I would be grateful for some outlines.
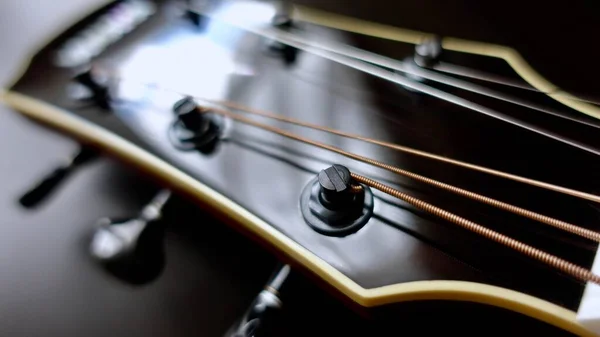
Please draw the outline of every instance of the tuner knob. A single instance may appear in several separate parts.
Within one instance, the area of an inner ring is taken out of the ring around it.
[[[415,55],[414,60],[419,66],[426,67],[430,67],[439,61],[442,52],[442,48],[441,39],[437,36],[424,41],[415,47]]]
[[[175,103],[173,109],[174,112],[179,121],[189,130],[198,133],[203,133],[208,129],[210,121],[206,117],[203,110],[201,110],[191,97],[187,97]]]
[[[113,220],[105,218],[99,220],[91,241],[90,248],[91,255],[105,267],[112,274],[126,282],[134,284],[144,284],[150,282],[159,276],[164,267],[165,260],[163,247],[164,227],[160,222],[162,208],[170,196],[170,191],[163,190],[144,208],[138,217],[121,220]]]
[[[94,149],[85,146],[81,146],[75,155],[66,162],[54,169],[19,198],[19,203],[26,208],[32,208],[38,205],[55,191],[60,184],[74,172],[78,168],[98,157],[98,152]]]
[[[331,209],[342,208],[347,206],[351,202],[354,197],[350,187],[351,179],[350,171],[345,167],[337,164],[321,171],[318,175],[318,180],[320,187],[320,192],[319,196],[322,203],[327,207]]]
[[[187,97],[180,100],[174,104],[173,109],[176,118],[169,130],[169,137],[173,145],[181,150],[198,150],[204,153],[212,152],[215,148],[220,135],[223,131],[224,125],[224,120],[222,116],[212,113],[208,110],[198,106],[192,97]]]
[[[281,299],[282,289],[290,273],[290,265],[284,265],[277,268],[270,280],[252,303],[249,308],[239,321],[234,324],[225,335],[227,337],[247,337],[270,336],[274,335],[272,329],[274,322],[278,320],[283,304]]]
[[[301,195],[300,202],[301,211],[307,224],[319,233],[332,236],[344,236],[356,232],[365,225],[373,214],[373,194],[368,186],[362,185],[358,188],[352,185],[352,180],[349,169],[341,165],[333,165],[319,173],[304,189]]]
[[[97,105],[101,108],[105,110],[110,110],[112,101],[109,86],[105,83],[107,82],[102,80],[100,75],[94,67],[91,68],[75,76],[73,80],[80,85],[90,91],[90,95],[82,100],[88,101],[93,103]]]

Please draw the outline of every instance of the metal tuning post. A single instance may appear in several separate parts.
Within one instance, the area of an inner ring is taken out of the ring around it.
[[[414,55],[406,57],[402,62],[407,71],[393,71],[398,75],[420,83],[424,83],[428,81],[420,76],[413,73],[421,68],[428,68],[433,66],[439,62],[442,52],[441,37],[435,36],[425,40],[419,44],[416,45]],[[422,92],[407,86],[399,84],[399,86],[410,92],[418,94],[413,97],[422,96]]]
[[[292,2],[289,0],[282,0],[277,3],[276,8],[276,12],[271,21],[271,25],[276,28],[286,31],[292,30],[295,26],[292,18],[293,8]],[[296,48],[277,41],[271,41],[269,44],[269,49],[273,52],[281,56],[287,66],[295,63],[299,50]]]
[[[435,66],[440,60],[443,51],[440,37],[435,36],[425,40],[419,44],[416,45],[414,55],[404,59],[403,63],[409,72],[404,72],[394,71],[399,75],[420,83],[424,83],[428,80],[418,75],[414,74],[411,70],[418,70],[421,68],[429,68]],[[422,94],[422,92],[403,85],[399,85],[403,88],[414,93]]]
[[[77,152],[67,161],[56,168],[39,181],[31,188],[19,198],[19,203],[26,208],[32,208],[37,206],[44,200],[69,176],[79,167],[93,160],[98,156],[98,152],[94,149],[82,145]]]
[[[283,303],[280,297],[286,280],[288,278],[291,269],[289,265],[284,265],[277,268],[270,280],[252,303],[249,308],[239,321],[228,332],[225,337],[258,337],[268,335],[269,326],[274,320],[276,315],[282,308]]]
[[[91,241],[90,248],[91,255],[105,267],[110,273],[126,282],[134,284],[143,284],[151,282],[158,277],[164,268],[165,260],[163,245],[164,237],[164,225],[160,222],[162,209],[171,196],[170,190],[161,190],[142,210],[137,217],[119,220],[104,218],[99,220]]]
[[[425,40],[421,43],[415,46],[414,62],[419,66],[427,68],[431,67],[438,63],[442,54],[442,41],[440,37],[436,36]]]

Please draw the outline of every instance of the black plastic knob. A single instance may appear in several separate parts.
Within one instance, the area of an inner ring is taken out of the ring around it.
[[[302,214],[308,225],[318,232],[326,235],[337,236],[343,236],[351,234],[357,231],[365,225],[373,214],[373,194],[368,186],[360,185],[361,189],[355,189],[351,187],[352,180],[350,172],[347,168],[341,165],[334,165],[322,171],[310,181],[303,191],[300,198],[300,206]]]
[[[173,109],[178,119],[188,130],[199,133],[205,132],[209,125],[209,121],[204,115],[198,106],[195,102],[191,97],[187,97],[175,103]]]
[[[60,185],[68,177],[79,167],[91,161],[98,156],[98,152],[94,149],[84,146],[82,146],[74,156],[67,162],[54,169],[19,198],[19,203],[26,208],[32,208],[38,206],[43,201],[47,199]]]
[[[350,188],[351,177],[350,172],[346,167],[337,164],[321,171],[318,175],[318,180],[321,190],[320,197],[323,204],[327,207],[333,209],[346,207],[351,202],[354,195],[351,193]]]
[[[169,137],[172,144],[177,148],[184,151],[198,150],[203,153],[208,154],[214,151],[220,137],[224,130],[225,124],[223,116],[212,113],[208,110],[197,105],[192,97],[186,97],[176,102],[172,108],[176,118],[169,129]]]
[[[101,81],[97,72],[94,68],[91,68],[75,76],[73,80],[77,83],[83,86],[89,90],[90,96],[85,100],[92,102],[101,108],[105,110],[110,110],[112,101],[109,86]]]

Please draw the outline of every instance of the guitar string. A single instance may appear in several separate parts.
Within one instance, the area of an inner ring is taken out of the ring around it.
[[[344,56],[340,54],[333,53],[297,42],[289,38],[284,37],[284,32],[276,30],[275,32],[265,28],[253,27],[212,15],[199,12],[210,17],[218,19],[235,26],[263,37],[278,41],[296,48],[347,66],[372,75],[404,86],[483,114],[503,121],[539,134],[599,156],[600,156],[600,150],[575,140],[564,137],[558,134],[493,110],[462,98],[412,80],[385,70],[379,67]]]
[[[600,101],[594,100],[594,99],[570,96],[552,91],[542,91],[525,83],[520,83],[511,79],[504,78],[498,75],[489,73],[483,71],[470,68],[464,66],[440,61],[436,64],[427,68],[434,70],[451,74],[463,77],[471,78],[492,83],[521,89],[541,94],[566,98],[596,105],[600,105]]]
[[[551,92],[543,92],[530,85],[526,82],[522,82],[498,75],[489,73],[479,70],[460,65],[450,63],[443,61],[438,61],[428,68],[431,69],[463,77],[471,78],[492,83],[516,88],[533,92],[545,94],[549,94]]]
[[[581,281],[592,282],[600,285],[600,277],[587,269],[553,255],[517,240],[497,232],[438,207],[371,179],[351,172],[352,178],[358,182],[366,185],[404,201],[416,207],[462,227],[486,238],[499,243],[559,270]]]
[[[250,108],[234,102],[228,101],[210,99],[197,96],[193,96],[187,95],[178,91],[152,85],[156,89],[170,91],[185,96],[189,96],[201,101],[226,107],[256,115],[281,121],[300,126],[322,131],[340,136],[365,142],[421,157],[430,159],[488,174],[556,192],[568,195],[593,202],[600,203],[600,196],[536,180],[481,166],[438,155],[428,152],[419,150],[409,147],[383,141],[346,132],[336,129],[304,122],[296,119],[275,114],[260,110]],[[598,236],[596,235],[588,234],[588,236]],[[591,240],[597,241],[595,238]]]
[[[597,242],[600,242],[600,233],[581,227],[516,206],[445,183],[405,170],[356,154],[352,153],[336,147],[308,139],[288,131],[243,117],[227,110],[214,107],[203,107],[200,111],[211,111],[222,115],[237,121],[247,124],[302,142],[328,150],[352,159],[360,161],[418,181],[479,202],[525,217]]]
[[[502,59],[508,63],[515,72],[531,85],[555,100],[577,111],[595,118],[600,118],[600,107],[579,100],[573,95],[559,88],[544,78],[532,68],[520,54],[510,47],[449,37],[444,37],[442,41],[442,49],[453,51]],[[293,14],[294,19],[325,27],[388,40],[412,44],[418,44],[434,36],[434,34],[420,32],[343,16],[296,5]]]
[[[381,66],[417,76],[447,85],[479,94],[508,102],[525,107],[560,118],[583,124],[595,128],[600,128],[600,125],[578,117],[569,116],[564,113],[510,96],[510,95],[498,92],[492,90],[473,83],[465,82],[455,78],[446,76],[434,71],[427,71],[427,69],[419,67],[411,67],[406,64],[397,60],[354,47],[338,43],[329,42],[325,45],[284,31],[270,28],[272,34],[281,35],[285,38],[291,39],[295,42],[304,44],[308,46],[321,49],[341,55]],[[247,26],[221,18],[223,20],[240,28],[260,34]],[[263,27],[262,30],[269,33],[269,29]]]
[[[600,197],[595,195],[515,175],[440,156],[419,150],[352,134],[330,128],[307,123],[291,118],[277,115],[245,107],[233,102],[214,100],[198,97],[193,97],[199,100],[214,104],[221,105],[253,114],[302,126],[386,147],[392,149],[443,162],[516,181],[596,202],[600,202]],[[437,187],[448,190],[471,199],[494,206],[549,225],[600,243],[600,233],[559,220],[508,204],[465,190],[424,177],[407,171],[401,170],[385,164],[377,162],[365,157],[358,156],[337,148],[331,147],[328,149],[354,159],[373,161],[375,166],[386,165],[390,171],[416,179],[434,185],[438,183]],[[233,119],[249,122],[249,120],[233,115],[229,112],[211,106],[212,111],[227,115]],[[181,95],[186,95],[176,90],[170,90],[161,86],[161,90],[171,91]],[[279,133],[279,129],[270,131]],[[262,124],[258,127],[267,125]]]
[[[194,96],[196,99],[266,117],[298,125],[327,132],[341,136],[363,141],[396,150],[462,167],[485,173],[531,185],[576,197],[598,203],[600,203],[600,196],[552,184],[547,183],[524,177],[453,159],[418,150],[412,148],[344,132],[339,130],[308,123],[291,118],[262,111],[243,106],[234,102],[210,99],[198,96]],[[183,95],[187,95],[176,90],[172,90],[160,85],[159,89],[170,91]],[[114,75],[113,79],[128,80]],[[143,84],[156,88],[156,85],[144,83]]]
[[[292,34],[278,30],[272,30],[276,34],[280,34],[295,42],[358,60],[366,62],[419,77],[470,92],[500,100],[540,112],[553,116],[589,126],[595,128],[600,128],[600,124],[590,121],[578,116],[576,117],[567,115],[565,112],[559,111],[534,103],[473,83],[465,81],[449,76],[444,75],[438,72],[402,61],[344,44],[329,42],[326,44],[319,43],[297,34]]]
[[[195,97],[193,97],[199,100],[237,110],[256,115],[296,125],[329,133],[348,138],[362,141],[406,153],[442,162],[507,179],[538,187],[564,194],[573,196],[582,199],[600,203],[600,196],[536,180],[481,166],[449,158],[397,144],[366,137],[342,131],[332,128],[304,122],[300,120],[261,110],[251,108],[231,101],[217,100]]]
[[[542,262],[569,275],[578,280],[600,284],[600,277],[589,270],[541,250],[504,235],[425,202],[421,200],[365,177],[352,173],[353,178],[385,193],[409,203],[428,212],[460,226],[475,233],[497,242],[525,255]],[[278,128],[264,124],[245,118],[223,109],[210,108],[199,110],[204,112],[211,111],[222,115],[242,123],[253,126],[308,144],[312,145],[361,161],[383,168],[390,170],[397,173],[401,172],[408,173],[404,171],[368,158],[353,154],[332,146],[317,142]],[[430,181],[435,181],[425,178]]]

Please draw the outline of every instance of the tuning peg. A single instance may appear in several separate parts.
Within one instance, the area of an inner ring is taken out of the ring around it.
[[[430,67],[436,64],[439,60],[443,51],[441,38],[437,36],[433,37],[425,40],[421,43],[415,46],[414,62],[418,65],[422,67]]]
[[[169,129],[168,135],[172,144],[178,149],[184,151],[197,150],[205,154],[209,154],[215,150],[219,140],[224,131],[225,126],[225,122],[222,116],[217,114],[211,113],[209,109],[199,107],[192,97],[185,97],[175,103],[173,109],[175,119]]]
[[[291,270],[290,265],[280,265],[273,274],[269,281],[253,302],[250,307],[242,317],[240,321],[233,326],[226,335],[228,337],[257,337],[265,335],[269,335],[269,327],[276,318],[282,307],[283,303],[280,297],[282,290]]]
[[[73,79],[74,83],[79,86],[80,91],[74,91],[71,95],[73,99],[94,104],[96,105],[104,110],[110,110],[112,101],[110,90],[109,81],[104,78],[98,69],[93,66],[76,75]],[[87,91],[87,93],[83,95],[81,94],[81,90]]]
[[[276,6],[276,12],[271,21],[271,25],[275,27],[285,29],[289,29],[294,26],[292,18],[293,10],[293,6],[290,0],[283,0],[278,2]]]
[[[163,244],[164,234],[164,225],[160,222],[162,209],[170,197],[171,192],[167,190],[161,190],[149,204],[145,206],[138,216],[130,219],[113,220],[105,218],[99,220],[91,241],[90,248],[91,255],[105,267],[110,273],[126,282],[134,284],[142,284],[149,283],[160,275],[165,263]]]
[[[23,207],[32,208],[36,206],[45,199],[77,168],[90,161],[98,156],[98,152],[94,149],[84,146],[82,146],[74,156],[68,161],[55,169],[38,182],[30,189],[19,198],[19,202]]]
[[[272,26],[285,31],[289,31],[295,27],[292,17],[293,7],[290,1],[285,0],[279,2],[276,9],[276,13],[273,17],[271,21]],[[299,51],[297,48],[275,41],[271,41],[269,44],[269,49],[273,52],[281,56],[285,64],[289,66],[295,63]]]

